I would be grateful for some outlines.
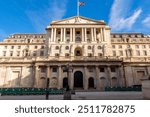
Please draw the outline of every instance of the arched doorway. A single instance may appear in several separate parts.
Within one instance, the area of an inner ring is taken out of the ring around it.
[[[78,47],[77,47],[74,52],[75,54],[75,56],[82,56],[82,48]]]
[[[81,71],[76,71],[74,74],[74,88],[83,88],[83,75]]]
[[[68,84],[68,78],[66,76],[63,80],[63,88],[67,88]]]
[[[94,88],[94,78],[92,77],[91,76],[88,80],[88,84],[89,88]]]

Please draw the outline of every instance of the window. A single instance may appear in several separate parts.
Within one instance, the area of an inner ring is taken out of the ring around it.
[[[91,49],[91,46],[88,46],[88,49]]]
[[[142,48],[146,48],[146,45],[142,45]]]
[[[122,48],[122,45],[119,45],[119,48]]]
[[[76,31],[76,34],[80,34],[80,31]]]
[[[10,56],[13,56],[13,51],[10,51]]]
[[[93,72],[93,68],[88,68],[89,72]]]
[[[44,51],[40,51],[40,56],[44,56]]]
[[[102,47],[100,46],[98,46],[98,49],[102,49]]]
[[[66,52],[65,57],[69,57],[71,55],[67,53]]]
[[[41,46],[41,49],[44,49],[44,46]]]
[[[70,31],[67,31],[67,34],[70,34]]]
[[[90,53],[88,53],[88,57],[92,57],[92,54]]]
[[[112,45],[112,48],[115,48],[115,45]]]
[[[36,56],[36,51],[34,51],[33,54],[33,56]]]
[[[3,56],[6,56],[6,51],[3,51]]]
[[[41,67],[41,72],[44,73],[46,72],[46,67]]]
[[[52,72],[57,72],[57,68],[52,68]]]
[[[14,46],[11,46],[11,49],[14,49]]]
[[[147,51],[143,51],[143,55],[146,56],[147,56]]]
[[[22,46],[18,46],[18,49],[22,48],[20,47]]]
[[[98,53],[98,56],[101,57],[102,57],[103,54],[102,53]]]
[[[65,49],[68,50],[69,50],[69,46],[66,46]]]
[[[20,56],[20,51],[17,51],[17,56]]]
[[[123,56],[123,51],[119,51],[119,55],[122,56]]]
[[[57,53],[56,52],[55,57],[59,57],[59,54]]]
[[[36,49],[39,47],[37,46],[33,47]]]
[[[135,45],[135,48],[139,48],[139,45]]]
[[[56,46],[55,49],[58,50],[59,50],[59,46]]]
[[[110,70],[111,68],[111,72],[116,72],[116,71],[115,67],[111,67]]]
[[[61,31],[58,31],[58,34],[61,34]]]
[[[139,56],[140,56],[140,51],[136,51],[136,55]]]
[[[132,46],[128,45],[127,44],[127,48],[130,48]]]
[[[90,34],[90,31],[87,31],[87,34]]]
[[[30,39],[28,39],[27,42],[30,43]]]
[[[7,46],[4,46],[4,49],[7,49]]]
[[[116,56],[116,51],[113,51],[113,56]]]
[[[100,72],[105,72],[105,69],[104,68],[100,68]]]

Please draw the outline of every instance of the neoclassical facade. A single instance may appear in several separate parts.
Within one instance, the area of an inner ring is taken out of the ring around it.
[[[87,90],[89,89],[104,90],[105,87],[132,86],[137,85],[141,85],[141,80],[147,78],[150,74],[150,37],[141,33],[111,33],[110,27],[102,20],[95,20],[79,16],[73,17],[58,21],[53,21],[50,25],[46,27],[46,34],[15,34],[11,35],[3,40],[3,42],[0,42],[0,87],[37,87],[42,88],[46,87],[46,82],[48,77],[50,80],[49,88],[62,88],[68,85],[72,89],[82,89]],[[65,72],[65,67],[69,65],[69,72]]]

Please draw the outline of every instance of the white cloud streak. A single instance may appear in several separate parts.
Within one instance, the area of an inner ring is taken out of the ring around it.
[[[35,11],[31,10],[26,12],[27,14],[27,15],[31,21],[35,29],[38,33],[43,32],[44,32],[47,25],[53,20],[59,20],[63,18],[66,13],[67,6],[66,5],[68,1],[69,0],[61,0],[61,2],[57,0],[49,0],[49,4],[48,7],[47,7],[43,9],[43,8],[39,10]]]
[[[145,26],[149,28],[150,28],[150,14],[149,16],[145,18],[142,22],[144,25]]]
[[[126,16],[130,13],[129,11],[130,7],[129,9],[130,2],[129,1],[121,0],[115,0],[113,4],[111,9],[110,16],[109,24],[113,31],[119,31],[126,30],[130,30],[132,27],[134,25],[141,14],[142,13],[142,9],[138,9],[133,12],[135,13],[131,13],[133,14],[127,17]]]

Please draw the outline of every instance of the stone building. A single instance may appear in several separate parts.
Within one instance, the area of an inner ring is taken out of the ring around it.
[[[105,87],[130,86],[137,85],[141,85],[141,80],[149,75],[150,75],[150,37],[141,33],[111,33],[110,27],[102,20],[95,20],[79,16],[80,17],[75,16],[70,18],[58,21],[53,21],[50,25],[46,27],[46,34],[15,34],[11,35],[3,40],[3,42],[0,42],[0,87],[46,87],[47,78],[50,78],[49,88],[63,88],[68,84],[71,89],[82,89],[86,90],[91,89],[104,90]],[[66,73],[65,70],[66,66],[69,66],[69,72]]]

